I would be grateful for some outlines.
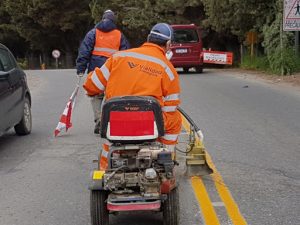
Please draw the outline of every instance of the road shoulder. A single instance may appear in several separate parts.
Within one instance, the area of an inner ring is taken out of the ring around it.
[[[284,76],[274,75],[265,73],[260,71],[251,70],[247,70],[236,68],[232,68],[234,69],[220,69],[220,71],[224,72],[224,73],[232,75],[236,77],[242,78],[246,80],[253,80],[260,81],[265,83],[294,89],[300,92],[300,73],[294,74],[295,75]]]

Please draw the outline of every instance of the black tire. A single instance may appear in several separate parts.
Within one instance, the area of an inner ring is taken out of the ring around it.
[[[183,69],[184,73],[189,73],[189,68],[188,67],[184,67]]]
[[[195,67],[196,73],[203,73],[203,66],[197,66]]]
[[[179,199],[177,187],[168,194],[167,198],[163,204],[163,224],[166,225],[178,225],[179,223]]]
[[[109,212],[107,209],[107,203],[106,201],[108,196],[106,191],[102,191],[96,190],[90,192],[90,207],[91,221],[91,225],[109,225]]]
[[[32,122],[31,107],[29,99],[26,97],[24,102],[23,115],[21,120],[18,124],[14,126],[15,132],[19,135],[26,135],[31,133],[32,126]]]

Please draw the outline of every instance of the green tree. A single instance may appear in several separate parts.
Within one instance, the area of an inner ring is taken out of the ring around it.
[[[11,23],[11,18],[6,9],[3,1],[0,1],[0,42],[4,44],[13,52],[15,56],[20,57],[24,57],[25,55],[26,48],[28,47],[23,38],[21,38],[17,31],[16,26]]]
[[[163,0],[159,1],[153,0],[147,0],[143,1],[131,0],[126,1],[120,0],[113,0],[109,1],[101,0],[92,0],[90,4],[93,16],[96,22],[100,20],[103,13],[106,9],[110,9],[117,13],[118,17],[118,25],[130,40],[133,45],[139,44],[145,40],[150,29],[153,25],[159,22],[164,22],[172,24],[181,23],[189,23],[193,22],[199,25],[204,14],[201,0],[188,0],[184,2],[177,0]]]
[[[204,6],[206,12],[207,18],[204,22],[205,27],[210,27],[220,33],[230,33],[236,35],[240,43],[243,44],[247,31],[254,31],[258,32],[260,41],[261,41],[268,59],[272,71],[278,73],[283,67],[284,73],[292,73],[295,69],[298,62],[292,50],[293,44],[293,34],[290,32],[282,32],[282,40],[280,37],[282,18],[283,4],[283,0],[246,0],[242,1],[238,0],[203,0]]]
[[[290,74],[294,72],[297,68],[298,61],[292,49],[294,42],[294,34],[291,32],[280,32],[282,28],[283,14],[282,16],[283,8],[283,4],[282,0],[277,0],[276,4],[274,4],[274,13],[273,18],[270,17],[268,22],[265,23],[263,27],[263,32],[264,38],[263,45],[265,49],[265,52],[268,58],[270,65],[272,71],[279,74],[283,72],[283,74]]]
[[[204,7],[206,12],[207,18],[204,22],[205,27],[211,27],[218,32],[232,33],[238,37],[241,43],[245,38],[246,33],[251,30],[255,30],[258,32],[262,31],[263,26],[270,16],[272,17],[273,15],[274,4],[276,0],[242,0],[203,0]]]
[[[49,52],[55,48],[61,49],[66,58],[66,62],[67,66],[71,66],[73,63],[72,55],[74,55],[74,50],[77,50],[79,43],[87,29],[90,27],[91,19],[89,4],[90,1],[86,0],[79,1],[73,0],[63,0],[65,1],[55,0],[5,0],[4,5],[12,20],[12,23],[15,24],[17,32],[30,43],[31,49],[42,51],[45,58],[49,55]]]

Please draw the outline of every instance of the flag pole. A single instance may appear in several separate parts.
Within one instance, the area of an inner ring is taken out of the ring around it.
[[[78,78],[76,86],[70,97],[66,106],[61,116],[57,126],[54,132],[54,136],[56,137],[62,130],[68,131],[68,129],[72,127],[71,119],[72,115],[72,111],[73,111],[75,107],[76,97],[78,93],[81,81],[81,77],[78,76]]]

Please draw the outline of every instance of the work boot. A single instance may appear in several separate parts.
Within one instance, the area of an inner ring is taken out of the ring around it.
[[[96,122],[94,130],[94,134],[100,134],[100,120],[96,121]]]

